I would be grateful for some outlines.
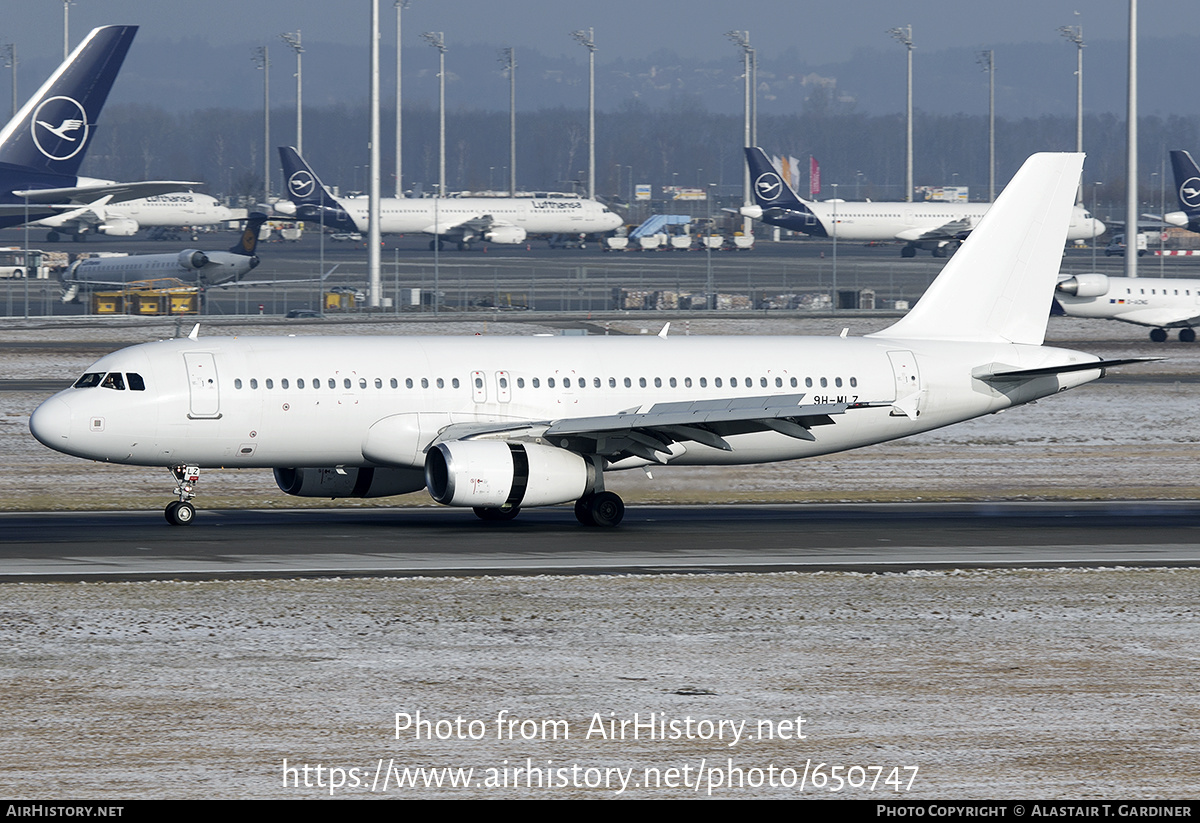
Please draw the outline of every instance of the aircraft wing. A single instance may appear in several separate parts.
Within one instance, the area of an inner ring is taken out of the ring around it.
[[[905,230],[895,235],[895,239],[906,241],[937,240],[962,240],[973,229],[970,219],[954,220],[932,229],[923,229],[917,228]]]
[[[107,196],[111,197],[110,202],[116,203],[195,188],[203,184],[193,181],[143,181],[130,183],[108,183],[99,185],[14,191],[15,197],[28,198],[30,205],[36,204],[39,208],[73,209]],[[0,206],[4,213],[19,214],[25,209],[23,204]]]
[[[436,231],[433,223],[423,229],[423,233],[444,235],[452,233],[469,232],[480,234],[489,231],[498,226],[516,225],[508,222],[496,220],[491,214],[482,214],[464,217],[460,215],[449,220],[439,219],[436,224]]]
[[[658,463],[667,463],[673,443],[691,441],[725,451],[733,451],[725,436],[755,432],[774,431],[803,440],[816,440],[810,429],[833,424],[832,416],[846,413],[851,408],[865,407],[871,404],[802,404],[803,394],[735,398],[731,399],[661,403],[612,415],[515,424],[460,424],[447,427],[435,442],[486,437],[534,436],[580,454],[599,454],[613,461],[636,456]]]

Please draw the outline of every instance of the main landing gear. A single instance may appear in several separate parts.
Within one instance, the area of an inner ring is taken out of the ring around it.
[[[1180,329],[1178,338],[1181,343],[1193,343],[1196,339],[1196,334],[1195,330],[1189,327]],[[1161,343],[1166,341],[1168,337],[1167,329],[1157,328],[1151,331],[1149,335],[1151,340],[1157,343]]]
[[[574,512],[577,519],[582,525],[601,527],[614,527],[620,523],[623,518],[625,508],[623,502],[619,496],[613,492],[603,491],[581,497],[575,504]]]
[[[198,480],[199,472],[199,466],[181,466],[171,467],[171,471],[177,482],[175,493],[179,496],[179,500],[171,502],[164,510],[164,515],[167,522],[173,526],[179,526],[190,525],[193,521],[196,513],[194,505],[190,501],[195,497],[194,486]]]

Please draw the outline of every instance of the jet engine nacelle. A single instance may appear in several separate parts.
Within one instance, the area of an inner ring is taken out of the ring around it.
[[[179,253],[178,258],[179,265],[185,268],[196,270],[200,269],[207,265],[209,261],[208,257],[204,252],[192,249],[188,249]]]
[[[595,489],[595,471],[592,465],[579,455],[556,447],[515,441],[476,440],[440,443],[426,453],[425,481],[433,500],[446,505],[490,508],[553,505],[577,500]]]
[[[276,468],[274,472],[274,478],[280,490],[290,495],[304,497],[345,498],[369,498],[399,495],[419,491],[425,487],[424,472],[420,469],[374,468]]]
[[[1076,275],[1058,283],[1056,287],[1058,291],[1078,297],[1097,297],[1105,295],[1110,287],[1107,275],[1094,273]]]
[[[97,226],[96,229],[99,233],[112,236],[132,236],[139,230],[139,225],[137,221],[129,218],[118,217],[114,217]]]
[[[518,226],[497,226],[484,233],[484,238],[489,242],[500,244],[518,244],[526,241],[527,233],[525,229]]]

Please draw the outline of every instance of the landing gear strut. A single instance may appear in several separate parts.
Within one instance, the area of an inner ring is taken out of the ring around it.
[[[198,480],[199,466],[171,466],[171,471],[177,482],[175,493],[179,496],[179,500],[168,504],[164,511],[165,521],[174,526],[190,525],[193,521],[196,513],[194,505],[190,501],[195,497],[194,486]]]

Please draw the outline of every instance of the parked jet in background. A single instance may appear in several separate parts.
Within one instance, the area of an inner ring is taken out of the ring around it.
[[[945,257],[954,252],[987,212],[991,203],[890,202],[806,201],[798,197],[759,147],[746,147],[746,153],[756,205],[742,207],[739,212],[744,216],[787,229],[821,237],[832,236],[836,222],[837,239],[853,241],[907,241],[900,254],[904,257],[914,257],[919,249],[929,250],[934,257]],[[1071,210],[1066,240],[1072,241],[1096,238],[1106,230],[1104,224],[1094,218],[1079,204]]]
[[[65,225],[96,220],[97,229],[104,230],[110,204],[175,192],[200,184],[186,181],[156,181],[121,183],[76,176],[96,129],[96,122],[136,31],[136,26],[111,26],[94,29],[0,132],[0,228],[50,220]]]
[[[84,209],[76,209],[69,213],[37,221],[37,225],[50,228],[46,238],[48,242],[57,242],[65,235],[80,241],[89,232],[119,236],[132,236],[141,228],[170,227],[177,228],[216,225],[226,221],[246,218],[245,209],[234,210],[227,208],[211,195],[189,191],[177,191],[120,202],[94,203]]]
[[[1150,339],[1155,342],[1166,342],[1169,328],[1179,328],[1178,340],[1187,344],[1196,340],[1195,326],[1200,325],[1200,280],[1177,278],[1116,277],[1097,273],[1085,273],[1062,279],[1056,287],[1056,304],[1067,316],[1109,319],[1151,327]]]
[[[236,282],[259,265],[259,260],[255,253],[261,227],[268,217],[262,213],[254,213],[250,217],[238,243],[226,251],[205,251],[187,249],[175,254],[162,254],[82,259],[72,264],[62,275],[63,303],[76,301],[81,290],[99,287],[122,286],[132,282],[160,279],[176,279],[186,284],[207,288]]]
[[[44,402],[29,419],[33,436],[52,449],[95,461],[168,467],[178,480],[177,499],[164,512],[172,525],[192,522],[194,489],[202,467],[271,468],[282,492],[305,497],[381,497],[428,489],[435,502],[472,509],[483,520],[510,520],[522,507],[574,503],[575,517],[588,526],[615,526],[625,511],[620,497],[605,488],[607,472],[656,464],[755,464],[828,454],[895,439],[1000,411],[1098,379],[1117,361],[1041,345],[1084,156],[1045,154],[1029,158],[977,229],[908,314],[888,329],[861,338],[681,336],[573,337],[236,337],[186,338],[134,346],[103,357],[73,385]]]
[[[601,234],[618,228],[623,222],[621,217],[599,202],[574,196],[552,195],[536,195],[529,197],[505,198],[454,197],[438,198],[381,198],[380,230],[382,234],[424,233],[457,243],[461,250],[477,240],[498,244],[523,244],[529,235],[550,234]],[[292,147],[279,147],[289,200],[276,204],[276,212],[306,220],[318,220],[324,225],[337,230],[367,233],[369,199],[365,197],[336,197],[327,190],[315,173]]]

